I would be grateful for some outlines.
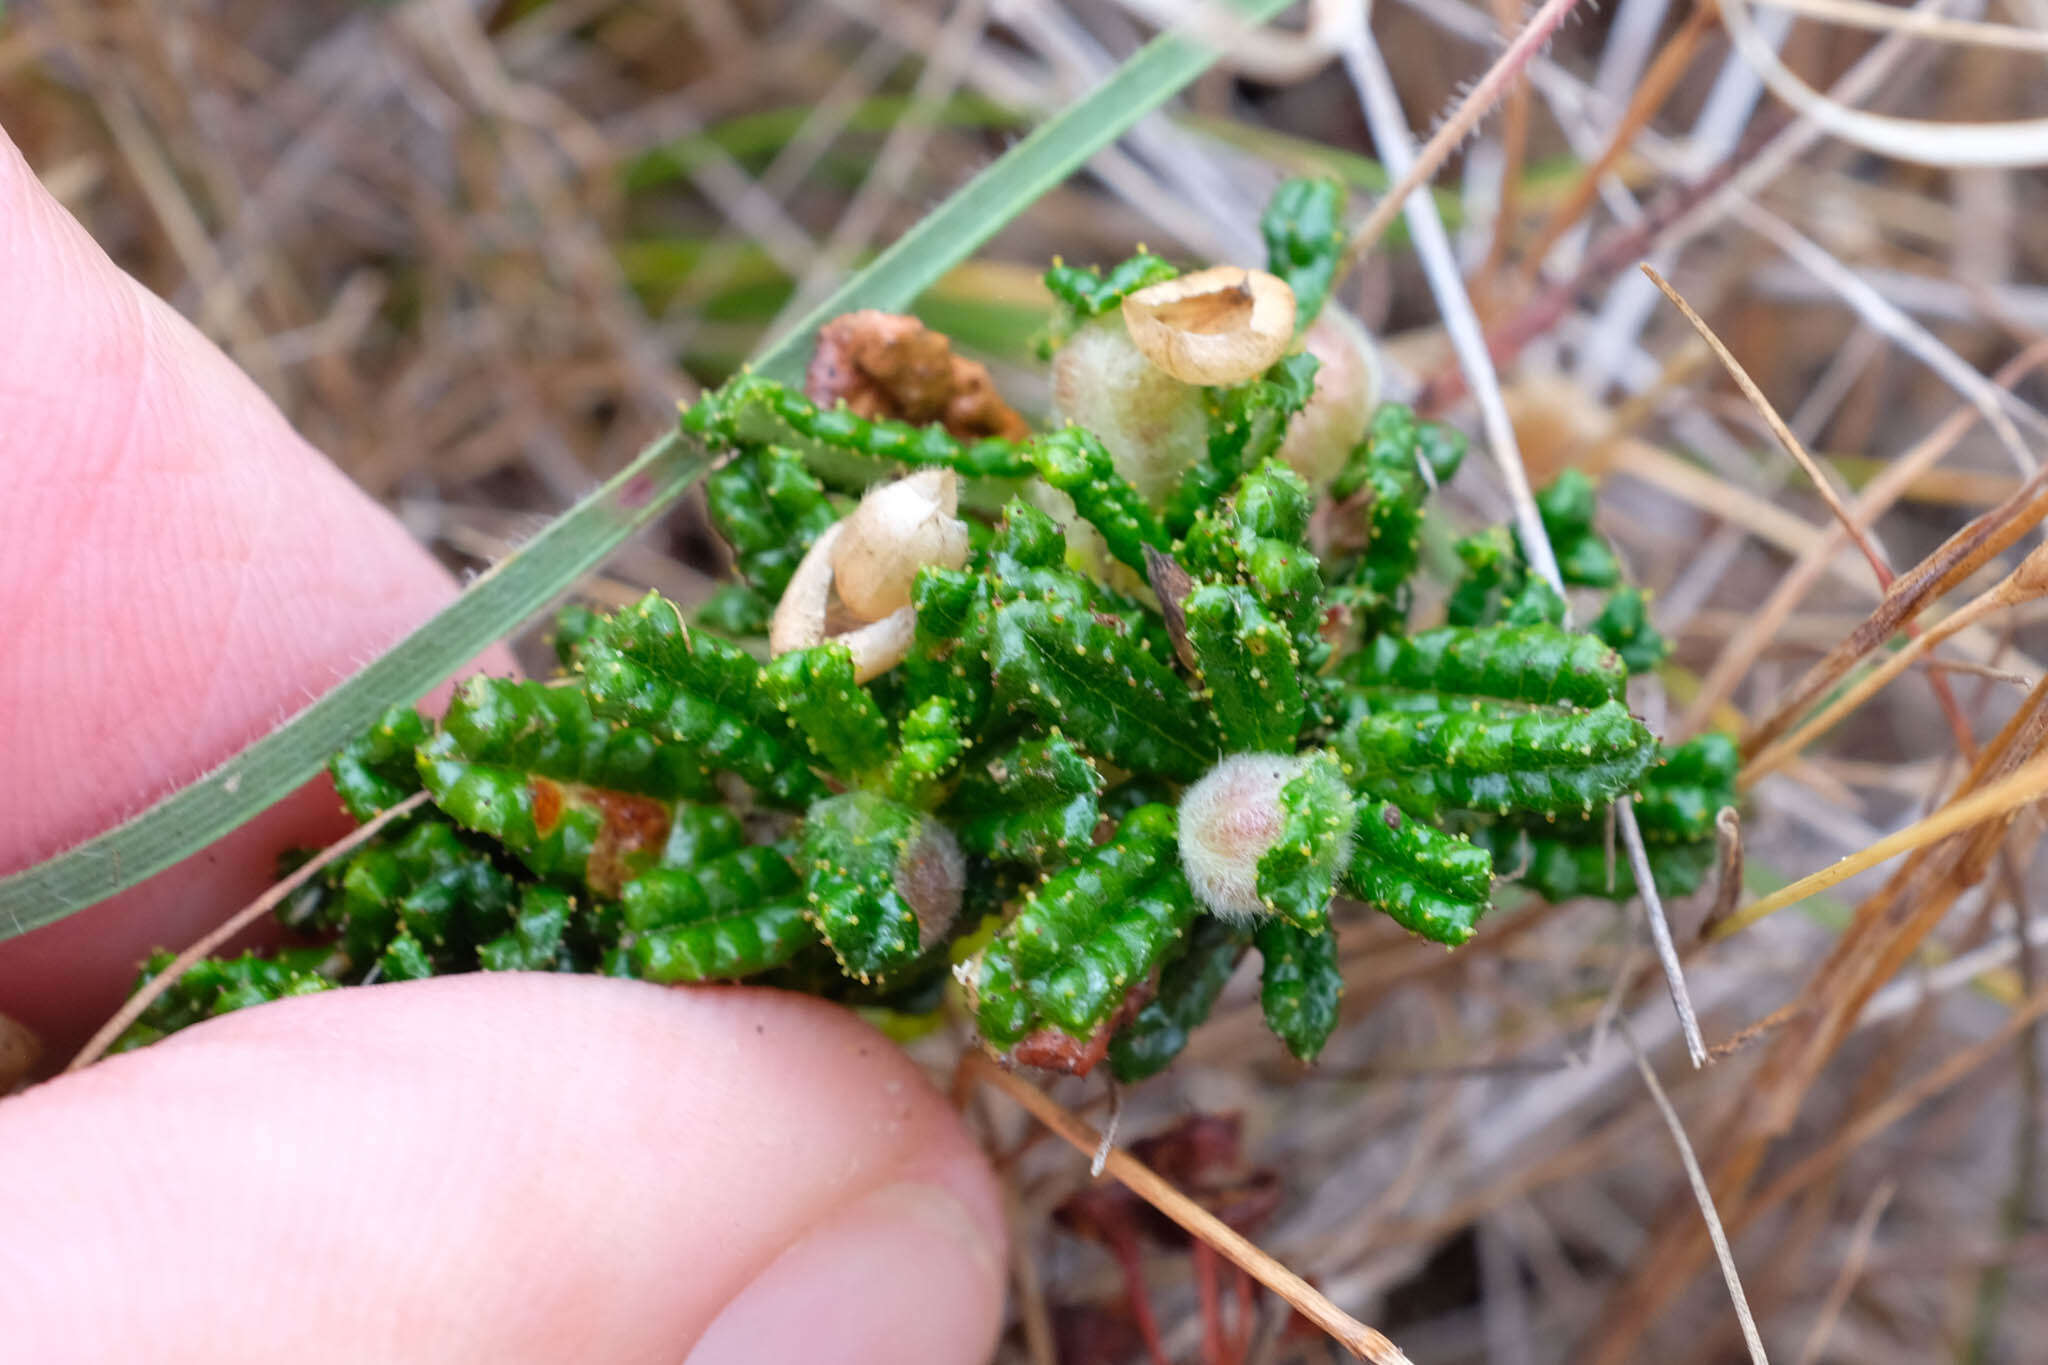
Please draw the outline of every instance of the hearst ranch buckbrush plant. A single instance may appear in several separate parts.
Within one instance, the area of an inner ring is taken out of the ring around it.
[[[1691,892],[1713,862],[1715,814],[1734,801],[1734,746],[1715,735],[1666,751],[1625,706],[1624,684],[1664,650],[1593,521],[1591,485],[1569,474],[1538,500],[1567,582],[1587,592],[1585,631],[1499,527],[1460,540],[1445,624],[1418,630],[1409,621],[1427,501],[1465,455],[1464,437],[1377,397],[1369,339],[1326,302],[1344,243],[1334,185],[1287,183],[1265,216],[1266,268],[1183,272],[1145,251],[1103,272],[1056,265],[1045,278],[1060,307],[1047,336],[1058,426],[1034,432],[942,337],[903,317],[852,313],[825,328],[802,389],[744,374],[685,413],[686,427],[729,455],[706,483],[710,516],[732,549],[736,575],[692,620],[656,594],[609,616],[571,607],[557,622],[558,680],[469,679],[439,723],[397,707],[333,759],[336,789],[359,820],[424,789],[429,802],[311,881],[280,912],[304,946],[198,964],[155,1001],[121,1041],[131,1048],[224,1010],[339,985],[477,970],[561,970],[674,982],[747,980],[917,1015],[942,1008],[952,987],[987,1048],[1020,1062],[1141,1079],[1174,1059],[1246,953],[1258,953],[1265,1018],[1288,1052],[1311,1061],[1334,1028],[1342,988],[1336,940],[1350,916],[1374,910],[1446,946],[1467,940],[1504,880],[1550,898],[1633,895],[1631,870],[1613,857],[1607,807],[1632,800],[1662,889]]]

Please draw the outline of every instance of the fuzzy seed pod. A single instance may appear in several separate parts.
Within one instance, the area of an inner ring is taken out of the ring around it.
[[[1172,377],[1141,354],[1119,317],[1113,313],[1076,331],[1056,355],[1053,372],[1053,401],[1060,419],[1095,433],[1109,452],[1116,470],[1156,507],[1177,487],[1184,471],[1207,452],[1208,420],[1201,390]]]
[[[929,565],[959,570],[966,562],[968,550],[967,526],[957,518],[958,476],[949,469],[929,469],[871,489],[844,522],[845,529],[832,553],[834,587],[845,606],[864,622],[873,622],[910,605],[912,584],[919,569]]]
[[[1183,794],[1179,806],[1178,843],[1183,870],[1198,899],[1218,916],[1241,922],[1268,915],[1273,909],[1259,890],[1260,859],[1280,840],[1287,820],[1281,791],[1308,767],[1308,757],[1244,752],[1226,757]],[[1341,856],[1348,862],[1348,842]]]
[[[894,878],[895,889],[918,919],[920,948],[928,949],[945,937],[960,913],[965,885],[965,859],[957,840],[946,824],[926,816],[904,847]]]
[[[1233,385],[1255,377],[1279,360],[1293,342],[1296,312],[1294,293],[1284,281],[1266,272],[1223,266],[1168,280],[1133,293],[1122,302],[1121,311],[1135,346],[1154,364],[1185,384],[1210,386]]]
[[[1365,433],[1382,386],[1377,350],[1360,324],[1340,309],[1330,305],[1303,335],[1304,348],[1320,361],[1308,403],[1292,420],[1278,455],[1319,492],[1327,488]]]

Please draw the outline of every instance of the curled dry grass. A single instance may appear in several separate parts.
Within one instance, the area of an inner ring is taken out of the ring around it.
[[[1667,734],[1733,726],[1751,764],[1739,863],[1763,893],[1911,829],[1942,835],[1768,921],[1740,908],[1702,943],[1705,900],[1669,912],[1713,1064],[1691,1072],[1638,919],[1595,903],[1504,910],[1455,955],[1366,922],[1345,935],[1346,1020],[1318,1069],[1304,1074],[1264,1046],[1241,984],[1171,1076],[1123,1097],[1122,1134],[1157,1133],[1191,1111],[1244,1115],[1243,1161],[1280,1172],[1284,1198],[1255,1240],[1338,1311],[1375,1324],[1417,1361],[1723,1361],[1745,1353],[1697,1206],[1620,1029],[1672,1090],[1766,1350],[1785,1360],[2023,1359],[2048,1332],[2039,1201],[2038,948],[2035,783],[2048,724],[2041,613],[2023,564],[2047,509],[2040,366],[2048,357],[2048,188],[2037,171],[1986,163],[1998,141],[1924,125],[2003,126],[2048,115],[2048,11],[2021,0],[1969,17],[1832,0],[1737,9],[1627,0],[1575,16],[1444,162],[1433,183],[1464,278],[1428,278],[1403,224],[1364,257],[1344,288],[1416,395],[1521,460],[1463,476],[1448,501],[1455,517],[1497,519],[1525,506],[1519,485],[1576,465],[1603,479],[1604,517],[1679,652],[1632,700]],[[1103,74],[1166,10],[1105,0],[741,0],[163,6],[40,0],[0,26],[0,117],[50,185],[122,262],[223,344],[309,436],[458,565],[489,557],[619,464],[688,396],[992,155],[1027,120]],[[1256,209],[1279,174],[1325,169],[1375,191],[1389,183],[1347,73],[1345,5],[1320,3],[1298,37],[1268,35],[1045,202],[926,299],[926,317],[990,360],[1025,405],[1043,259],[1114,259],[1139,240],[1184,259],[1256,259]],[[1050,1223],[1087,1166],[1007,1105],[975,1107],[1011,1185],[1022,1261],[1007,1360],[1140,1359],[1116,1262]],[[1493,61],[1514,6],[1383,0],[1372,20],[1407,125],[1423,133]],[[649,584],[694,601],[722,553],[688,507],[611,563],[601,601]],[[1213,1357],[1207,1262],[1167,1249],[1146,1258],[1162,1351],[1178,1361]],[[1812,91],[1919,131],[1779,103],[1727,38],[1726,18]],[[1634,267],[1653,263],[1751,384],[1724,383],[1695,331]],[[1313,1360],[1321,1346],[1267,1310],[1246,1356]],[[1445,288],[1470,299],[1477,328],[1457,349],[1441,328]],[[1072,1110],[1105,1100],[1080,1085],[1058,1093]],[[922,1043],[944,1070],[959,1039]]]

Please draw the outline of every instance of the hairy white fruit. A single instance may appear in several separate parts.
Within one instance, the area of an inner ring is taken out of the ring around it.
[[[1058,351],[1053,364],[1053,402],[1060,419],[1098,435],[1119,473],[1156,506],[1178,485],[1182,473],[1207,451],[1208,421],[1201,389],[1180,381],[1147,360],[1133,342],[1120,317],[1112,313],[1077,330]]]
[[[1359,322],[1331,304],[1304,333],[1303,346],[1320,361],[1309,402],[1292,420],[1278,455],[1320,494],[1343,468],[1351,451],[1365,435],[1382,383],[1376,348]]]
[[[966,563],[969,537],[965,523],[957,518],[958,478],[952,470],[923,470],[869,490],[855,510],[843,520],[844,531],[832,553],[833,582],[841,602],[860,620],[871,623],[909,606],[915,575],[925,565],[957,569]]]
[[[1183,870],[1197,898],[1216,915],[1241,921],[1270,913],[1257,890],[1258,860],[1277,842],[1283,826],[1280,791],[1304,769],[1305,757],[1270,754],[1238,754],[1227,757],[1184,793],[1179,804],[1178,841]]]
[[[1284,355],[1294,340],[1296,300],[1287,283],[1266,272],[1223,265],[1162,282],[1134,292],[1122,301],[1121,312],[1134,344],[1154,364],[1184,383],[1208,386],[1229,386],[1260,375]]]

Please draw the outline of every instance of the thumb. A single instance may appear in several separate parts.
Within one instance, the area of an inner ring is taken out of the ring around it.
[[[974,1365],[992,1351],[1001,1314],[1003,1259],[999,1202],[986,1166],[941,1099],[895,1048],[844,1012],[796,996],[735,988],[686,991],[570,976],[481,975],[340,991],[236,1013],[0,1103],[0,1150],[24,1179],[0,1183],[0,1317],[20,1358],[41,1361],[676,1361],[818,1361]]]

